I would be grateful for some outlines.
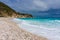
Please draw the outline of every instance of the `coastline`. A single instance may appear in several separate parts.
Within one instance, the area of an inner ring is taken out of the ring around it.
[[[18,40],[21,39],[21,40],[47,40],[48,39],[41,36],[38,36],[26,31],[18,27],[18,25],[15,22],[10,21],[10,19],[13,19],[13,18],[0,18],[0,22],[1,24],[0,25],[1,27],[0,27],[0,39],[2,39],[5,40],[6,39],[6,40],[12,40],[15,39],[15,40]],[[7,35],[9,36],[7,37]],[[2,22],[4,22],[2,23]],[[8,39],[7,39],[8,38]]]

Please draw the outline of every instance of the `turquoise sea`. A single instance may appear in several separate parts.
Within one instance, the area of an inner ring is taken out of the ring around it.
[[[49,39],[50,40],[60,40],[60,18],[15,18],[14,20],[18,25],[20,28],[25,29],[25,30],[35,34],[39,36],[40,36],[40,35],[45,37]]]

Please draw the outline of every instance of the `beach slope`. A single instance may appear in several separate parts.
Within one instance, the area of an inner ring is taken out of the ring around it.
[[[46,40],[48,39],[41,36],[37,36],[24,30],[18,27],[18,25],[14,22],[13,22],[9,20],[13,18],[0,18],[0,40]]]

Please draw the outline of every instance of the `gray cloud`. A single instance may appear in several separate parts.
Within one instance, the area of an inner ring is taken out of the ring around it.
[[[59,9],[60,7],[60,0],[0,0],[0,1],[4,2],[16,10],[19,10],[17,11],[22,10],[28,10],[26,11],[31,10],[36,10],[45,11],[51,8],[54,9]]]

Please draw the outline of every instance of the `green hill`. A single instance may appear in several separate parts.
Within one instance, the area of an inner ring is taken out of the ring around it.
[[[0,3],[0,17],[9,17],[20,18],[32,17],[32,15],[31,14],[27,14],[26,12],[26,14],[22,13],[19,13],[14,10],[5,4],[1,2]]]

